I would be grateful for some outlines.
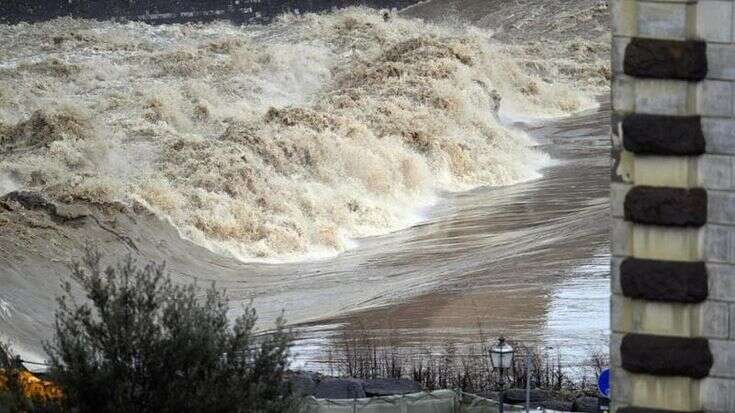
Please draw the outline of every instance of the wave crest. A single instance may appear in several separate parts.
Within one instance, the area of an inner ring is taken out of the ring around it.
[[[417,207],[432,202],[440,191],[464,190],[480,185],[507,185],[536,177],[546,158],[526,135],[502,125],[496,116],[500,105],[531,115],[560,115],[590,105],[592,99],[568,84],[543,80],[508,51],[475,30],[438,26],[394,16],[387,22],[379,12],[355,7],[327,15],[284,16],[270,26],[238,29],[221,23],[152,27],[137,23],[83,22],[65,19],[31,27],[46,34],[20,40],[5,26],[0,36],[14,39],[3,46],[2,55],[18,54],[11,61],[27,65],[28,52],[43,52],[75,69],[59,77],[58,70],[0,70],[0,83],[18,96],[0,99],[0,135],[5,158],[0,163],[0,171],[27,188],[45,191],[59,199],[82,198],[93,202],[138,201],[175,224],[183,236],[212,249],[244,259],[284,259],[336,253],[350,247],[351,239],[388,232],[417,222]],[[82,108],[76,115],[48,113],[51,102],[64,100]],[[42,90],[29,90],[25,84],[46,84]],[[22,119],[13,126],[1,126],[10,119]],[[120,33],[113,40],[101,33]]]

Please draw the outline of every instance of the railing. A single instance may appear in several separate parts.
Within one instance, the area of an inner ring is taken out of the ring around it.
[[[497,401],[481,397],[473,394],[450,390],[437,390],[439,391],[415,393],[397,396],[337,400],[327,399],[317,399],[313,397],[306,398],[301,413],[396,413],[415,412],[438,413],[495,413],[499,411]],[[506,404],[503,409],[507,412],[525,412],[525,407]],[[554,410],[534,410],[536,412],[560,413]]]

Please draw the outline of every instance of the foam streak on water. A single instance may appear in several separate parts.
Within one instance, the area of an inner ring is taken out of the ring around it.
[[[560,80],[543,78],[509,49],[492,42],[487,31],[460,26],[442,26],[396,16],[385,22],[380,12],[352,8],[329,15],[285,16],[271,26],[239,28],[225,24],[152,26],[62,19],[39,25],[0,26],[0,152],[0,192],[21,188],[41,191],[60,201],[84,200],[96,203],[139,203],[174,224],[182,236],[213,251],[248,261],[279,261],[332,256],[355,245],[353,239],[390,232],[417,223],[420,210],[433,203],[440,192],[465,190],[484,185],[499,186],[535,179],[548,159],[525,133],[502,125],[494,113],[498,103],[513,113],[528,116],[562,116],[593,104],[586,93]]]

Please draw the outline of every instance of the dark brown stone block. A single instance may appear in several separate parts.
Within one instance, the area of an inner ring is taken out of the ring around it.
[[[663,376],[681,376],[699,379],[708,375],[713,363],[713,359],[708,342],[705,338],[691,338],[662,336],[638,334],[628,334],[623,337],[621,347],[622,367],[632,373],[648,374]]]
[[[626,49],[624,59],[624,73],[631,76],[646,78],[671,79],[677,79],[693,81],[699,81],[705,78],[708,70],[706,51],[706,43],[702,41],[681,41],[633,38]]]
[[[700,227],[707,222],[707,195],[706,190],[699,188],[688,189],[660,187],[636,186],[631,189],[626,196],[624,205],[625,219],[631,222],[650,225]]]
[[[630,298],[654,301],[689,303],[697,303],[706,299],[708,295],[708,278],[706,266],[703,262],[683,262],[651,260],[632,258],[628,258],[620,265],[620,279],[623,295]]]
[[[673,116],[632,114],[623,119],[623,145],[626,150],[639,154],[686,156],[699,155],[705,153],[706,145],[699,116]]]

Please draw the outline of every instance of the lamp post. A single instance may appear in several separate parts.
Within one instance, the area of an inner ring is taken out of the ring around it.
[[[506,343],[505,338],[501,336],[498,340],[498,343],[490,348],[491,363],[492,363],[494,369],[499,371],[500,378],[499,383],[500,387],[499,400],[499,412],[504,413],[504,372],[508,369],[512,367],[514,350],[513,347]]]

